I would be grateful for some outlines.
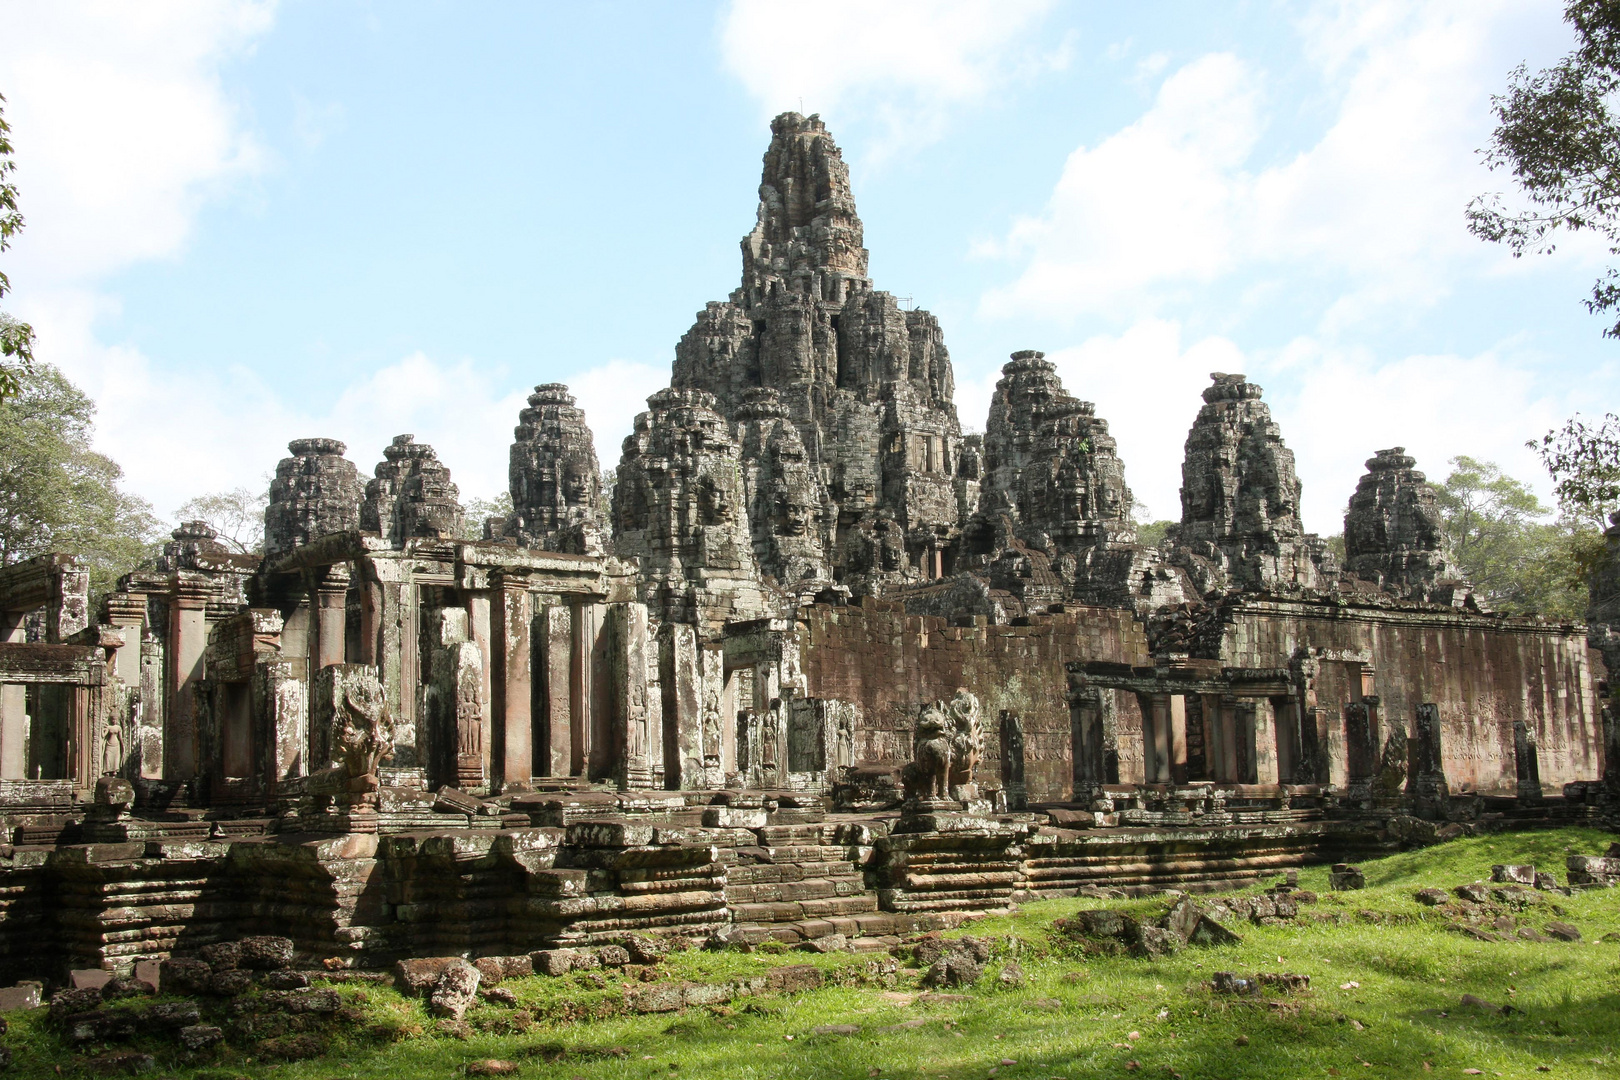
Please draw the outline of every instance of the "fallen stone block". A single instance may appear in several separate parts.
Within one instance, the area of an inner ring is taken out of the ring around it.
[[[62,1029],[64,1039],[71,1043],[108,1042],[121,1041],[132,1037],[139,1029],[139,1016],[135,1011],[127,1009],[96,1009],[72,1015],[64,1023]]]
[[[240,965],[242,951],[240,942],[230,941],[209,944],[199,949],[199,957],[215,971],[233,970]]]
[[[773,968],[765,974],[766,986],[771,992],[786,993],[796,993],[820,988],[823,984],[824,978],[821,970],[811,965],[792,965]]]
[[[257,971],[283,970],[292,967],[294,956],[294,943],[290,938],[268,935],[246,937],[238,943],[237,963],[239,967]]]
[[[1419,903],[1428,906],[1436,906],[1446,903],[1449,898],[1448,894],[1442,889],[1430,887],[1418,891],[1415,895],[1415,900]]]
[[[1456,886],[1452,892],[1461,899],[1478,904],[1488,903],[1490,898],[1489,888],[1483,883],[1473,883]]]
[[[159,987],[162,993],[175,994],[204,993],[213,974],[213,968],[203,960],[183,958],[169,958],[160,963]]]
[[[1195,946],[1208,947],[1241,944],[1242,937],[1207,915],[1201,915],[1187,939],[1187,943]]]
[[[223,1030],[217,1026],[197,1024],[179,1029],[176,1033],[177,1039],[186,1050],[196,1052],[223,1041]]]
[[[1329,886],[1334,891],[1351,891],[1365,888],[1366,883],[1364,874],[1359,867],[1348,864],[1340,863],[1334,865],[1330,871]]]
[[[429,1010],[432,1015],[460,1020],[476,998],[480,977],[478,969],[463,959],[457,958],[445,966],[429,997]]]
[[[103,1053],[87,1060],[85,1064],[90,1072],[100,1075],[138,1075],[153,1072],[156,1068],[156,1060],[153,1055],[135,1052]]]
[[[20,983],[15,986],[0,989],[0,1013],[30,1010],[40,1008],[42,1004],[42,986],[37,983]]]
[[[200,1017],[199,1007],[195,1001],[172,1001],[152,1004],[140,1013],[142,1024],[164,1029],[174,1029],[199,1023]]]
[[[1491,867],[1491,880],[1496,883],[1525,885],[1534,887],[1536,879],[1536,871],[1533,864],[1496,864]]]
[[[403,994],[420,996],[429,992],[437,983],[451,963],[461,959],[457,957],[431,957],[427,958],[413,958],[397,961],[394,969],[396,986]]]
[[[77,969],[69,972],[69,985],[74,989],[84,989],[88,988],[103,989],[113,978],[112,972],[97,968],[98,969]]]
[[[1018,989],[1023,987],[1027,981],[1024,973],[1019,965],[1012,960],[1005,964],[997,975],[997,986],[1002,989]]]
[[[1581,933],[1576,927],[1568,923],[1560,921],[1555,921],[1547,924],[1546,933],[1555,939],[1568,942],[1573,942],[1581,940]]]
[[[484,807],[484,801],[450,786],[445,786],[438,789],[432,809],[436,813],[475,815],[480,814]]]

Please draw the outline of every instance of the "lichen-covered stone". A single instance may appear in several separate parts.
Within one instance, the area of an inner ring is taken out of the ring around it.
[[[1211,386],[1203,390],[1204,403],[1187,436],[1181,493],[1182,518],[1177,535],[1178,560],[1187,567],[1200,591],[1229,588],[1258,590],[1316,588],[1328,578],[1320,564],[1323,551],[1309,542],[1300,521],[1300,487],[1292,451],[1287,448],[1258,386],[1239,374],[1213,373]]]
[[[523,546],[581,554],[602,554],[604,541],[600,470],[590,429],[584,414],[563,384],[537,385],[519,419],[510,453],[509,483],[514,513],[505,524],[505,533]]]
[[[452,538],[462,533],[463,515],[456,485],[450,480],[450,470],[440,462],[431,446],[415,442],[413,434],[397,435],[384,451],[384,460],[375,467],[373,479],[366,484],[364,501],[360,509],[360,529],[379,533],[395,547],[403,547],[407,540],[418,538]]]
[[[273,558],[324,535],[355,529],[360,525],[360,506],[364,493],[356,466],[343,456],[347,447],[339,440],[322,438],[295,439],[287,445],[291,456],[278,462],[265,511],[265,557]]]
[[[1348,506],[1345,521],[1345,570],[1404,595],[1424,596],[1427,590],[1443,579],[1457,576],[1442,551],[1442,521],[1434,490],[1401,446],[1378,451],[1366,464],[1367,472],[1362,476]]]

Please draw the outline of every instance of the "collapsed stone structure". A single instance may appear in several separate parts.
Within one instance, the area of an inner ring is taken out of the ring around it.
[[[1301,483],[1258,385],[1217,372],[1186,437],[1181,522],[1160,545],[1139,542],[1123,460],[1095,406],[1072,395],[1040,352],[1018,352],[1002,370],[983,437],[961,435],[940,324],[873,287],[845,163],[819,119],[788,113],[775,120],[738,290],[705,308],[677,347],[671,379],[626,437],[608,501],[585,417],[562,385],[538,385],[513,432],[509,518],[466,523],[449,470],[429,446],[399,435],[365,483],[335,439],[294,439],[271,484],[263,557],[229,553],[202,523],[183,524],[157,560],[91,609],[85,572],[63,555],[0,570],[0,970],[28,974],[65,962],[120,968],[247,932],[285,932],[307,954],[362,967],[410,954],[508,954],[647,929],[753,940],[884,936],[1095,884],[1142,888],[1246,876],[1431,835],[1462,820],[1565,820],[1610,814],[1618,794],[1603,661],[1582,628],[1482,613],[1441,555],[1432,494],[1400,448],[1376,453],[1347,510],[1344,567],[1300,524]]]

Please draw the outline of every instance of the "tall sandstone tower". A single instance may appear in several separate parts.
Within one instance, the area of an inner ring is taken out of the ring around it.
[[[892,294],[873,289],[846,164],[819,117],[786,112],[772,122],[773,137],[764,159],[757,223],[742,242],[743,281],[726,301],[709,303],[677,346],[673,387],[707,391],[728,421],[757,429],[762,418],[760,388],[775,391],[772,404],[797,430],[798,439],[776,436],[777,483],[802,484],[805,491],[777,491],[778,536],[768,524],[754,529],[756,556],[762,567],[802,578],[777,583],[800,592],[826,572],[856,593],[874,592],[890,585],[939,577],[950,569],[968,508],[959,501],[957,478],[962,438],[953,400],[953,374],[938,321],[925,310],[903,310]]]

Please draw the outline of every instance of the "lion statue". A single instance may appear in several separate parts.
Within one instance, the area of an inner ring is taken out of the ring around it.
[[[952,755],[952,742],[949,733],[949,723],[944,710],[938,703],[925,705],[919,710],[913,759],[901,773],[907,800],[948,798]]]

